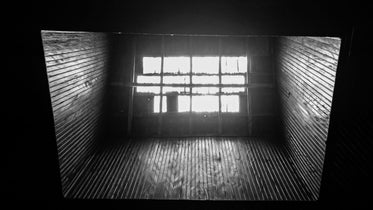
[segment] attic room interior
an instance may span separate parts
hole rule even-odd
[[[138,3],[108,3],[95,1],[90,4],[78,3],[68,12],[54,5],[29,5],[37,10],[25,12],[31,19],[24,18],[29,29],[19,44],[25,50],[20,56],[29,62],[19,62],[20,67],[29,69],[22,77],[30,92],[24,96],[33,111],[20,118],[21,130],[16,130],[15,151],[8,151],[9,160],[10,183],[14,183],[8,192],[10,198],[48,200],[59,204],[61,208],[81,205],[119,208],[124,205],[136,205],[140,207],[183,208],[187,209],[248,208],[317,208],[322,206],[361,207],[368,202],[372,167],[369,162],[372,146],[372,124],[370,107],[362,98],[369,94],[369,74],[366,68],[371,54],[363,15],[352,16],[346,15],[346,10],[359,11],[361,5],[315,3],[306,7],[290,3],[270,1],[222,1],[193,4],[186,2],[178,4],[167,1],[145,5]],[[29,171],[28,178],[32,183],[24,180],[25,171]],[[36,119],[37,124],[26,119]]]

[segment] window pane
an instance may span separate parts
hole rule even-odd
[[[163,81],[164,84],[188,84],[190,83],[189,79],[190,80],[189,76],[164,76]]]
[[[143,74],[160,73],[161,71],[161,57],[143,57]]]
[[[245,90],[245,88],[231,87],[229,88],[222,88],[222,92],[225,93],[233,93],[244,92]]]
[[[189,112],[190,108],[190,96],[178,96],[178,112]]]
[[[159,113],[160,107],[160,96],[154,96],[154,113]],[[167,97],[162,97],[162,110],[163,114],[165,112],[167,112]]]
[[[219,76],[192,76],[192,83],[195,84],[218,84],[219,82]]]
[[[164,94],[172,92],[185,93],[189,93],[189,87],[172,87],[164,86],[163,88],[163,92],[162,90],[163,94]]]
[[[215,94],[219,92],[219,88],[215,87],[195,87],[197,88],[192,88],[192,93],[201,94]]]
[[[214,74],[218,74],[219,70],[219,57],[193,57],[192,60],[192,72],[195,73],[201,73]]]
[[[222,84],[245,84],[245,79],[243,75],[233,75],[235,76],[229,75],[223,75],[222,78]]]
[[[136,88],[136,92],[139,93],[150,93],[159,94],[160,92],[160,87],[154,86],[139,86],[137,87]]]
[[[239,96],[237,95],[222,95],[221,98],[222,112],[239,112]]]
[[[148,84],[160,84],[160,80],[161,80],[160,76],[150,76],[138,75],[137,78],[137,83]]]
[[[197,112],[218,112],[219,110],[219,97],[217,96],[192,96],[192,111]]]
[[[190,71],[190,57],[164,57],[164,73],[173,73],[178,74],[176,73],[182,74],[189,73]]]
[[[221,57],[221,63],[222,73],[231,73],[229,74],[238,73],[243,73],[247,72],[247,58],[243,56],[239,57]]]

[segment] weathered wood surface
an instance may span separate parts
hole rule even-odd
[[[100,108],[102,106],[104,82],[106,76],[107,60],[108,52],[107,48],[108,42],[106,36],[101,33],[81,33],[63,32],[43,31],[42,36],[52,105],[54,116],[57,145],[58,152],[63,193],[67,192],[73,183],[76,173],[85,159],[93,150],[98,128],[102,114]]]
[[[287,141],[289,142],[288,151],[297,171],[301,175],[312,192],[314,199],[318,199],[324,159],[326,141],[328,133],[329,121],[337,65],[340,45],[340,40],[332,38],[316,37],[283,37],[279,41],[277,68],[279,90],[283,113],[283,120],[285,128]]]
[[[196,137],[198,138],[134,139],[121,145],[112,146],[93,156],[84,164],[84,168],[77,179],[76,184],[66,197],[71,198],[93,199],[97,198],[116,199],[181,199],[204,200],[312,200],[307,189],[295,172],[281,147],[272,144],[264,139],[254,138]]]

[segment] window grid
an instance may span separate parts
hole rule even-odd
[[[222,71],[223,67],[222,62],[228,58],[234,58],[232,57],[218,56],[213,56],[218,58],[218,73],[193,72],[194,65],[193,58],[197,58],[192,56],[180,58],[187,58],[189,62],[189,73],[185,73],[187,68],[184,61],[183,71],[178,70],[175,74],[169,68],[166,73],[164,72],[165,60],[177,60],[178,57],[167,57],[163,56],[150,59],[147,57],[143,57],[143,62],[147,60],[152,60],[153,63],[160,63],[160,68],[158,73],[158,68],[152,66],[153,71],[147,71],[143,70],[143,74],[137,75],[136,82],[138,85],[145,84],[149,84],[160,85],[151,87],[155,90],[161,90],[153,93],[155,96],[159,95],[161,99],[168,91],[164,90],[177,90],[179,96],[190,96],[189,105],[189,112],[193,112],[193,96],[203,95],[206,96],[212,96],[217,95],[219,99],[218,113],[224,112],[227,110],[235,110],[231,112],[240,112],[235,108],[228,108],[224,105],[226,110],[222,110],[222,95],[234,96],[238,96],[240,92],[244,92],[246,88],[242,87],[235,87],[238,85],[246,85],[247,83],[246,79],[248,71],[247,68],[243,71],[242,68],[243,64],[239,64],[239,60],[244,60],[244,63],[247,67],[247,56],[243,56],[235,57],[237,61],[237,65],[236,66],[238,70],[235,72],[226,70]],[[171,76],[183,78],[181,81],[173,82],[165,81],[164,79]],[[160,103],[159,109],[162,109],[161,113],[166,111],[164,100],[157,99]],[[231,78],[243,78],[238,82],[225,82]],[[208,78],[213,78],[219,77],[217,82],[216,79],[212,79],[210,83],[207,84],[202,82]],[[137,86],[137,92],[139,93],[147,91],[141,91],[142,86]],[[177,87],[166,86],[172,84],[181,85]],[[196,83],[192,80],[199,78],[200,81]],[[197,84],[200,84],[204,87],[193,87]],[[184,107],[182,112],[186,112]],[[154,112],[158,114],[160,110]],[[189,81],[186,79],[189,75]],[[227,85],[222,88],[221,85]],[[226,65],[224,68],[229,69]],[[200,59],[204,57],[196,57]],[[189,92],[185,90],[189,88]],[[143,63],[144,69],[146,67]],[[152,79],[155,82],[151,82]]]

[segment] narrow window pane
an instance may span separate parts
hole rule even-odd
[[[223,75],[222,78],[222,84],[245,84],[245,79],[243,75],[233,75],[235,76],[229,75]]]
[[[160,92],[160,87],[158,86],[139,86],[137,87],[136,88],[136,92],[139,93],[148,93],[159,94]]]
[[[154,113],[159,113],[160,109],[160,96],[154,96]],[[163,114],[165,112],[167,112],[167,97],[163,96],[162,99],[162,110]]]
[[[143,57],[143,74],[161,73],[161,57]]]
[[[246,73],[247,71],[247,57],[242,56],[238,58],[239,70],[240,73]]]
[[[221,57],[221,63],[222,73],[227,73],[231,74],[238,73],[243,73],[247,72],[247,58],[242,56],[240,57]]]
[[[237,95],[222,95],[221,98],[222,112],[239,112],[239,96]]]
[[[194,76],[196,75],[192,76],[192,80],[193,84],[218,84],[219,82],[219,76]]]
[[[181,95],[183,96],[178,96],[178,112],[189,112],[190,110],[190,96],[185,96]]]
[[[160,76],[152,76],[142,75],[138,75],[137,78],[137,83],[146,84],[160,84],[160,80],[161,80]]]
[[[217,96],[192,96],[192,111],[197,112],[218,112],[219,110],[219,97]]]
[[[219,70],[219,57],[192,57],[192,73],[199,73],[214,74],[218,74]]]
[[[215,87],[194,87],[196,88],[192,88],[192,93],[199,94],[217,94],[219,92],[219,88]]]
[[[190,72],[190,58],[188,57],[165,57],[164,60],[164,73],[185,74]]]
[[[222,88],[222,92],[225,93],[235,93],[244,92],[245,90],[245,88],[235,87],[230,87],[228,88]]]
[[[164,94],[172,92],[183,93],[189,93],[189,87],[172,87],[164,86],[163,88],[163,92],[162,90],[163,94]]]
[[[163,79],[163,83],[166,84],[188,84],[190,83],[190,79],[189,76],[164,76]]]

